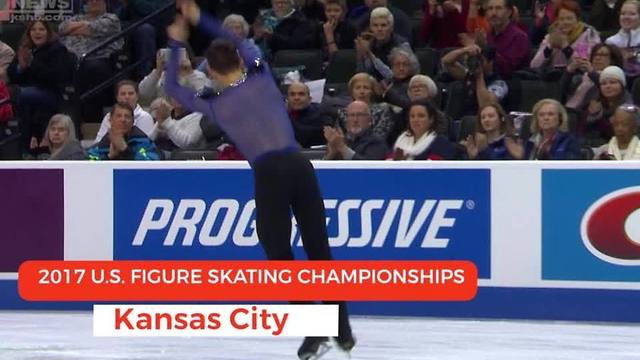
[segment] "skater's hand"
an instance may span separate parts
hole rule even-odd
[[[183,16],[177,14],[174,23],[170,25],[167,29],[167,34],[170,39],[180,42],[187,42],[189,35],[189,30],[188,25]]]
[[[200,17],[201,12],[199,7],[194,0],[178,0],[176,5],[180,10],[185,19],[192,25],[195,26],[199,23]]]

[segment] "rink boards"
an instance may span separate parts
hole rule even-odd
[[[480,278],[478,296],[469,303],[353,303],[353,312],[361,314],[640,322],[637,306],[640,300],[640,163],[604,162],[575,162],[557,163],[523,162],[317,162],[316,167],[325,203],[330,244],[337,259],[386,259],[471,260],[476,264]],[[5,250],[0,253],[0,309],[56,308],[87,309],[90,303],[28,303],[19,299],[16,290],[17,266],[26,259],[104,260],[241,259],[264,259],[255,230],[255,204],[253,200],[253,180],[246,162],[69,163],[0,163],[0,186],[4,199],[0,204],[0,222]],[[291,238],[297,257],[304,256],[295,222]]]

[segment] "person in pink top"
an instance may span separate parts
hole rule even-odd
[[[557,19],[549,28],[549,32],[545,37],[530,64],[531,68],[544,70],[549,69],[565,68],[574,58],[589,59],[592,47],[601,42],[599,34],[594,28],[580,20],[581,16],[581,12],[579,4],[573,0],[563,0],[557,10]]]

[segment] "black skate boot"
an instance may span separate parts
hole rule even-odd
[[[356,343],[356,339],[355,339],[352,334],[350,330],[344,334],[342,334],[337,337],[333,337],[333,339],[339,349],[347,353],[347,355],[350,355],[350,351],[352,350]]]
[[[327,337],[305,337],[301,345],[298,350],[298,356],[300,360],[313,360],[318,359],[326,353],[330,348]]]

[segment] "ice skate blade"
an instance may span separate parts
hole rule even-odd
[[[317,352],[313,353],[304,353],[299,355],[299,359],[302,360],[317,360],[321,358],[323,356],[331,349],[331,345],[326,342],[324,342],[319,345],[318,350]]]

